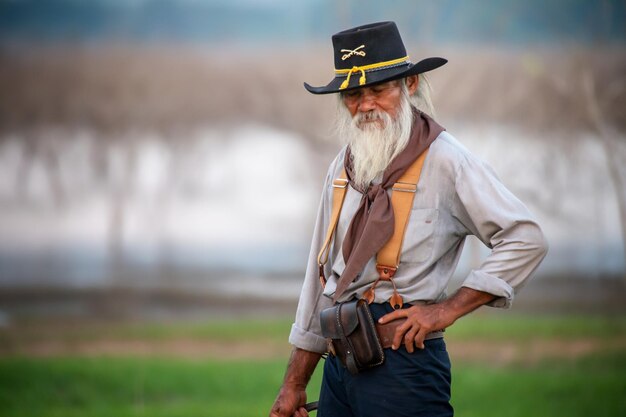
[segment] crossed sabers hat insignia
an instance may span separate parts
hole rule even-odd
[[[347,52],[342,56],[341,60],[345,60],[349,58],[354,55],[365,56],[366,56],[366,52],[359,50],[365,47],[365,45],[361,45],[353,50],[347,49],[341,49],[340,53],[341,52]]]

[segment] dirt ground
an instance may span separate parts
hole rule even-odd
[[[35,357],[65,357],[69,356],[92,357],[159,357],[197,360],[210,359],[230,360],[253,359],[269,359],[289,356],[290,347],[287,342],[281,343],[269,341],[243,342],[223,342],[180,338],[178,339],[157,342],[142,340],[99,340],[67,343],[61,340],[52,340],[30,344],[23,344],[18,347],[0,346],[0,357],[22,356]],[[452,358],[464,362],[473,362],[490,363],[494,365],[507,365],[515,363],[533,364],[549,358],[569,359],[573,360],[586,356],[608,350],[613,351],[626,349],[626,336],[612,340],[576,339],[572,340],[550,339],[540,339],[522,343],[503,341],[458,341],[448,342],[448,350]]]
[[[204,294],[186,294],[169,292],[117,290],[93,291],[56,291],[39,289],[31,291],[0,291],[0,357],[64,357],[71,356],[94,357],[104,356],[119,357],[158,357],[197,360],[213,359],[224,360],[284,358],[288,356],[291,348],[287,341],[287,333],[283,338],[276,335],[259,338],[237,338],[233,341],[177,331],[160,336],[143,336],[119,330],[132,325],[159,327],[161,323],[172,329],[176,329],[176,323],[204,322],[214,320],[250,318],[257,320],[291,319],[295,311],[297,300],[270,301],[211,297]],[[448,349],[453,360],[504,365],[514,363],[532,364],[550,358],[575,359],[607,351],[626,351],[626,334],[617,334],[608,338],[573,336],[566,339],[542,335],[514,340],[447,337]],[[570,313],[574,307],[577,314],[600,313],[604,315],[623,314],[624,285],[618,281],[610,288],[594,286],[573,288],[571,280],[567,285],[572,294],[587,293],[586,303],[581,302],[580,296],[564,298],[558,306],[552,293],[567,294],[560,285],[545,286],[517,302],[514,310],[519,313],[536,314]]]

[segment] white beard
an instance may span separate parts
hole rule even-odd
[[[365,113],[357,113],[353,119],[344,104],[340,100],[336,131],[340,139],[350,147],[352,157],[353,173],[353,181],[359,190],[364,190],[368,188],[371,182],[384,172],[394,158],[405,148],[409,141],[413,120],[412,108],[407,94],[403,92],[400,107],[395,120],[387,112],[379,111],[373,111]],[[383,122],[382,128],[378,122],[361,123],[365,120],[378,120]]]

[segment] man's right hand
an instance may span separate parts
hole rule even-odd
[[[314,371],[317,364],[321,358],[321,354],[297,348],[293,348],[283,383],[278,395],[270,412],[270,417],[308,417],[308,413],[304,407],[307,399],[305,390],[309,380]]]
[[[309,415],[304,406],[307,400],[305,389],[306,388],[302,387],[283,385],[280,390],[278,395],[270,412],[270,417],[308,417]]]

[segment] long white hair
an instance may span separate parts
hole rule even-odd
[[[432,89],[428,79],[425,74],[419,74],[419,78],[418,87],[415,93],[412,95],[410,97],[411,104],[419,110],[433,118],[437,117],[436,116],[434,107],[432,103],[431,96]]]

